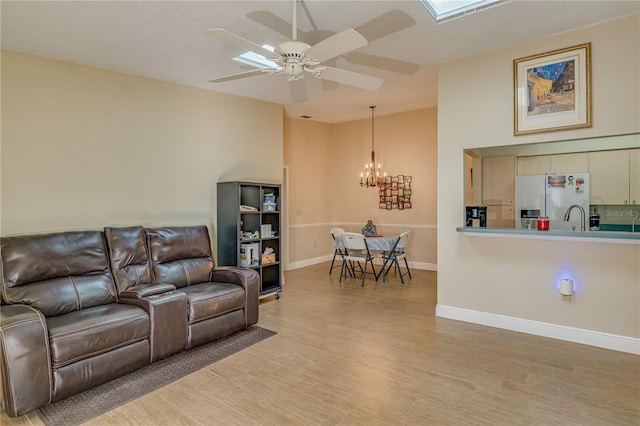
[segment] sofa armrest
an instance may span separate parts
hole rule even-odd
[[[154,362],[184,350],[187,343],[187,296],[184,292],[169,291],[142,297],[121,297],[118,303],[133,305],[141,307],[149,314],[150,322],[150,343],[151,349],[150,362]],[[168,284],[160,284],[153,287],[167,286],[176,287]]]
[[[246,297],[245,308],[245,312],[246,326],[258,323],[258,314],[260,286],[260,276],[254,269],[232,267],[228,267],[217,267],[213,269],[212,276],[212,281],[216,282],[229,283],[240,285],[245,288]]]
[[[128,298],[139,299],[144,298],[150,296],[166,293],[176,290],[175,285],[167,283],[161,283],[157,284],[139,284],[135,286],[121,292],[119,296],[121,298]]]
[[[27,305],[18,304],[14,305],[3,305],[0,309],[0,376],[2,380],[2,401],[7,414],[11,417],[17,417],[49,403],[52,398],[52,376],[48,332],[44,316],[37,310]]]

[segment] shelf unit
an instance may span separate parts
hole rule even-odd
[[[277,300],[282,290],[281,276],[282,276],[280,259],[281,253],[280,233],[281,227],[280,209],[281,203],[281,185],[253,182],[234,181],[230,182],[218,182],[217,187],[217,239],[218,265],[223,266],[250,267],[260,274],[260,297],[274,295]],[[264,259],[262,255],[267,248],[271,249],[275,257],[272,261]],[[262,234],[270,227],[272,235]]]

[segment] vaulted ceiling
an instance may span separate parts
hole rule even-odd
[[[614,1],[534,1],[516,0],[437,25],[418,1],[334,1],[306,0],[297,3],[298,39],[312,45],[348,28],[354,28],[369,41],[366,46],[327,61],[325,65],[382,78],[384,82],[378,91],[370,91],[315,78],[307,73],[308,102],[292,104],[286,76],[263,73],[256,76],[219,83],[209,83],[211,79],[254,69],[230,60],[237,53],[232,44],[206,33],[210,28],[223,28],[255,43],[275,45],[292,38],[292,1],[9,1],[3,0],[0,5],[2,48],[151,78],[281,104],[289,117],[310,116],[312,120],[332,123],[370,117],[369,105],[377,105],[376,114],[381,115],[437,105],[437,64],[452,60],[640,12],[640,2],[634,0]]]

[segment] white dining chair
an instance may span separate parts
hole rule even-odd
[[[372,270],[371,272],[377,281],[378,276],[376,273],[373,261],[373,257],[370,252],[364,235],[358,233],[348,232],[344,232],[341,237],[345,249],[343,257],[345,261],[343,261],[340,278],[340,283],[343,276],[346,278],[346,273],[345,269],[349,268],[348,262],[354,262],[360,265],[360,261],[364,263],[364,269],[361,268],[362,272],[362,286],[364,286],[364,282],[367,272],[367,267],[370,263]],[[351,276],[355,277],[355,268],[352,266]]]
[[[404,284],[404,275],[408,275],[411,280],[412,277],[406,256],[407,254],[407,245],[411,235],[410,231],[407,231],[400,234],[392,250],[382,256],[384,260],[382,275],[385,283],[388,272],[393,268],[398,271],[402,284]],[[402,272],[399,261],[404,260],[406,272]],[[384,268],[387,265],[385,270]]]
[[[336,268],[341,267],[341,265],[334,265],[337,256],[344,264],[344,253],[343,248],[339,247],[335,247],[337,240],[341,240],[341,236],[346,232],[343,228],[332,228],[330,231],[334,244],[334,252],[330,268],[329,274],[331,274],[333,269]]]

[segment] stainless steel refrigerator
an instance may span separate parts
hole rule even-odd
[[[515,201],[516,207],[516,227],[520,222],[520,218],[524,211],[539,210],[541,216],[547,216],[550,221],[550,230],[580,230],[581,222],[581,217],[579,209],[573,209],[568,223],[563,220],[568,207],[574,204],[581,206],[584,210],[586,224],[588,228],[589,212],[589,173],[578,173],[574,174],[566,173],[564,174],[517,176],[515,185],[516,193]]]

